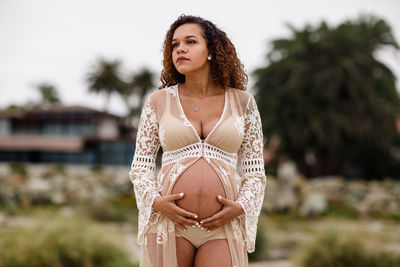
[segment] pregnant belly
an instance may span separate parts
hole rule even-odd
[[[220,210],[223,205],[217,200],[217,196],[220,195],[226,197],[224,188],[219,177],[212,167],[204,158],[200,158],[182,173],[175,183],[171,193],[174,194],[184,192],[184,197],[180,200],[176,201],[176,204],[180,207],[186,210],[194,213],[198,215],[200,220],[211,216]]]

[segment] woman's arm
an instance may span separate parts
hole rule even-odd
[[[152,208],[155,197],[160,196],[158,189],[155,172],[156,168],[156,164],[155,164],[157,153],[160,147],[160,144],[158,132],[158,123],[155,111],[151,103],[151,94],[146,100],[141,112],[136,139],[136,146],[134,156],[129,174],[130,179],[133,185],[137,205],[139,212],[139,230],[148,224],[150,216],[152,212]]]
[[[264,168],[263,153],[263,136],[261,120],[257,105],[253,96],[250,94],[244,116],[245,118],[245,127],[244,138],[240,150],[241,159],[240,163],[241,177],[241,184],[238,197],[235,202],[239,203],[242,207],[245,213],[240,216],[241,222],[245,224],[246,234],[246,240],[248,252],[253,252],[254,250],[258,219],[262,206],[266,183],[266,177]]]

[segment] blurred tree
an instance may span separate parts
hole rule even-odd
[[[140,114],[140,112],[144,104],[146,94],[155,87],[154,78],[154,74],[148,68],[144,67],[138,72],[132,74],[129,80],[125,89],[121,94],[121,98],[122,97],[127,108],[129,113],[128,116],[133,117]],[[131,97],[135,97],[139,99],[139,105],[133,106],[130,102]]]
[[[302,30],[297,30],[288,24],[294,36],[287,39],[279,39],[272,41],[272,50],[266,55],[270,65],[254,70],[256,92],[255,97],[259,104],[259,108],[263,121],[263,129],[268,136],[277,135],[281,140],[278,154],[287,156],[296,162],[300,171],[307,176],[314,176],[338,174],[370,178],[380,178],[384,176],[400,177],[400,159],[395,157],[393,151],[400,151],[399,135],[395,127],[395,119],[400,116],[400,98],[395,86],[395,78],[391,70],[376,58],[375,53],[383,47],[392,47],[395,54],[400,49],[392,34],[390,26],[382,19],[372,16],[361,16],[355,21],[347,21],[332,29],[323,21],[318,28],[313,29],[308,25]]]
[[[101,57],[93,66],[91,71],[86,75],[86,79],[88,86],[89,92],[104,93],[106,97],[106,101],[104,107],[104,111],[108,112],[110,98],[113,93],[123,93],[126,88],[126,83],[122,80],[121,75],[121,61],[118,60],[108,61]]]
[[[49,83],[46,83],[44,82],[37,85],[36,88],[40,94],[41,96],[41,100],[40,104],[52,104],[61,103],[58,92],[55,86]]]
[[[11,111],[22,111],[24,110],[24,106],[22,105],[12,104],[10,104],[4,108],[4,110]]]

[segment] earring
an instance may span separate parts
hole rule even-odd
[[[207,59],[210,61],[211,59],[211,55],[209,55]]]

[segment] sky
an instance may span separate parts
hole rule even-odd
[[[162,42],[169,27],[180,14],[196,15],[210,20],[225,31],[235,46],[239,56],[249,76],[249,92],[253,81],[251,72],[267,64],[265,57],[270,48],[270,41],[279,38],[289,38],[291,31],[286,25],[288,23],[301,30],[306,24],[317,26],[323,20],[333,27],[348,19],[354,20],[361,14],[371,14],[385,19],[391,27],[396,40],[400,43],[400,0],[338,0],[334,1],[306,0],[301,1],[289,0],[272,1],[252,0],[243,1],[233,0],[170,1],[97,0],[0,0],[0,109],[12,103],[21,105],[29,101],[40,99],[35,87],[38,83],[47,82],[55,85],[59,92],[61,100],[68,105],[83,105],[102,110],[105,100],[104,96],[88,92],[85,76],[99,57],[111,60],[118,59],[122,61],[124,73],[138,72],[143,67],[149,68],[159,77],[162,67]],[[398,80],[400,76],[400,54],[392,49],[385,49],[378,52],[377,57],[391,68]],[[122,115],[126,112],[124,104],[117,96],[112,96],[110,106],[110,112]],[[400,84],[397,79],[397,89]]]

